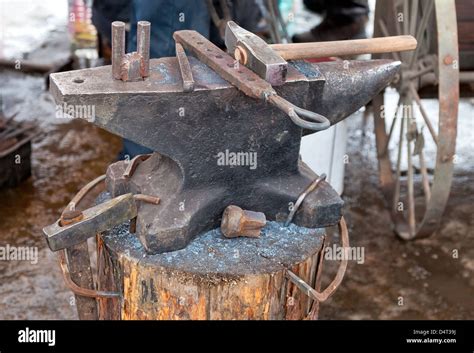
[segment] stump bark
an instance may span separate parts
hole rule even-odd
[[[258,319],[262,320],[285,319],[305,319],[313,305],[311,300],[286,278],[286,269],[290,270],[314,287],[316,283],[320,256],[324,238],[324,230],[306,229],[291,225],[287,228],[276,222],[268,222],[259,238],[225,238],[218,229],[203,234],[195,238],[185,249],[157,255],[147,255],[139,240],[128,231],[128,225],[122,225],[98,237],[98,281],[100,290],[119,291],[123,296],[122,300],[114,299],[101,299],[99,305],[99,317],[103,319],[196,320],[211,320]]]

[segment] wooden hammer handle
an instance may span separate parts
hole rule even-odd
[[[345,56],[365,54],[373,54],[395,52],[414,50],[418,44],[414,36],[404,35],[402,36],[393,36],[376,38],[338,41],[298,43],[286,44],[276,44],[270,45],[272,49],[276,51],[284,60],[294,60],[326,57],[339,56]]]

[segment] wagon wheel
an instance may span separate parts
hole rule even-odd
[[[429,236],[437,229],[449,196],[452,178],[459,95],[458,45],[456,16],[454,0],[430,0],[426,1],[410,0],[377,1],[374,24],[374,36],[384,36],[404,34],[410,34],[416,37],[418,44],[417,50],[410,52],[392,54],[393,58],[402,62],[401,71],[391,90],[398,94],[398,103],[391,110],[387,92],[380,94],[373,100],[376,141],[380,184],[390,209],[395,233],[405,240]],[[422,92],[431,89],[436,100],[427,107],[426,101],[421,99]],[[433,106],[439,108],[433,112]]]

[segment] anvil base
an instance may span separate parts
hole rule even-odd
[[[130,192],[134,193],[159,196],[161,200],[159,205],[139,203],[136,227],[137,234],[148,253],[153,254],[177,250],[185,247],[196,235],[219,226],[224,209],[231,204],[246,209],[265,213],[267,219],[284,222],[298,197],[318,176],[300,160],[296,171],[283,176],[262,178],[253,183],[246,180],[228,185],[202,185],[202,187],[184,188],[183,177],[177,164],[169,158],[155,152],[150,158],[140,164],[130,179],[122,177],[129,162],[122,160],[109,166],[106,180],[107,188],[113,197]],[[343,201],[327,182],[323,182],[316,190],[308,195],[298,210],[293,220],[295,224],[310,228],[318,228],[337,224],[341,216]]]

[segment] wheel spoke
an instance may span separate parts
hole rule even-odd
[[[404,121],[406,118],[406,110],[402,108],[402,118],[400,124],[399,142],[398,146],[397,163],[396,176],[395,189],[393,197],[393,209],[394,215],[397,211],[400,193],[400,187],[401,165],[401,159],[403,139],[404,127]],[[405,101],[403,99],[403,105]]]
[[[416,26],[417,21],[418,17],[418,0],[411,0],[411,4],[410,19],[410,35],[415,36]]]
[[[396,33],[397,35],[401,35],[401,32],[400,23],[398,20],[398,6],[396,1],[392,1],[393,7],[394,18],[396,19],[395,27]]]
[[[387,151],[391,137],[392,136],[395,124],[398,118],[398,112],[400,107],[401,101],[401,97],[399,97],[399,98],[394,115],[394,117],[392,121],[387,139],[386,144],[384,147],[383,154]]]
[[[386,25],[383,19],[380,19],[378,23],[379,23],[379,26],[384,36],[386,37],[390,36]],[[398,52],[391,52],[392,57],[393,55],[394,60],[401,61],[400,57]]]
[[[415,211],[414,193],[413,176],[412,154],[411,147],[411,141],[408,135],[410,134],[410,126],[412,117],[408,117],[406,120],[407,136],[406,140],[407,146],[407,151],[408,173],[408,220],[409,228],[411,237],[415,235],[416,228]]]
[[[403,5],[403,34],[408,35],[409,33],[409,23],[408,18],[409,12],[408,7],[409,9],[409,4],[408,0],[404,0]]]
[[[423,150],[421,150],[419,154],[420,167],[422,175],[423,190],[424,190],[426,205],[429,201],[431,197],[431,193],[428,175]]]
[[[417,79],[421,76],[434,71],[434,67],[431,65],[428,66],[423,68],[417,71],[410,74],[410,75],[406,78],[410,80]]]
[[[420,98],[413,84],[411,82],[410,84],[410,91],[412,95],[416,101],[419,109],[427,127],[436,145],[438,145],[438,138],[436,133],[429,119],[428,115],[423,106]]]
[[[414,65],[423,42],[422,38],[426,29],[426,27],[430,18],[433,8],[434,1],[426,1],[427,5],[427,7],[426,12],[423,12],[422,18],[415,37],[418,43],[417,47],[416,48],[413,52],[411,57],[409,66],[410,68]]]

